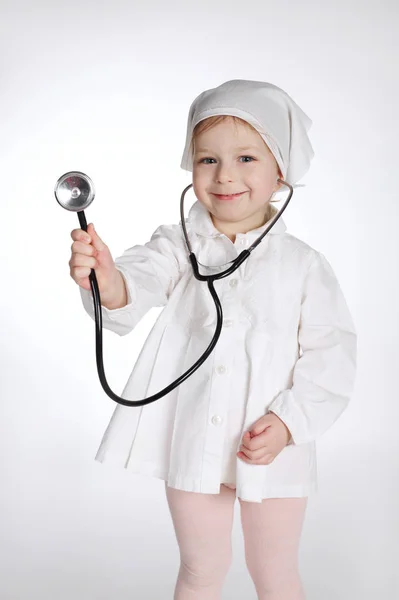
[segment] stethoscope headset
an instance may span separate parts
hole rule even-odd
[[[127,406],[142,406],[158,400],[182,383],[199,368],[212,352],[221,334],[223,318],[222,306],[213,285],[214,281],[226,277],[234,272],[250,255],[278,220],[286,208],[293,194],[293,187],[288,183],[280,179],[276,180],[289,188],[290,192],[283,206],[265,230],[253,243],[249,248],[242,251],[227,269],[216,274],[206,275],[199,274],[198,262],[192,249],[187,233],[184,216],[184,196],[193,184],[188,185],[182,192],[180,204],[181,225],[194,275],[198,281],[206,281],[216,307],[217,321],[215,333],[209,345],[201,357],[184,373],[176,380],[159,392],[145,399],[133,401],[122,398],[117,395],[110,389],[105,376],[103,361],[102,323],[101,300],[95,270],[91,269],[89,277],[94,302],[96,343],[96,358],[98,374],[103,388],[107,395],[117,403]],[[66,210],[77,212],[81,229],[87,232],[87,224],[84,210],[93,202],[95,195],[94,186],[90,178],[82,172],[76,171],[70,171],[61,176],[56,183],[54,191],[57,202]]]

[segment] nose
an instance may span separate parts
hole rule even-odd
[[[233,168],[230,166],[224,163],[220,162],[216,171],[216,178],[217,182],[223,183],[228,182],[233,180]]]

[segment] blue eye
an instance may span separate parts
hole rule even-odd
[[[216,159],[210,158],[205,158],[200,160],[199,159],[199,163],[206,164],[212,164],[204,161],[213,161]],[[253,158],[255,157],[247,156],[241,156],[240,158],[250,159],[248,160],[250,161],[243,161],[246,162],[251,162],[256,159]]]

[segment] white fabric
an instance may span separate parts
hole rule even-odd
[[[286,92],[271,83],[245,80],[232,80],[224,83],[216,88],[204,91],[194,100],[190,108],[187,123],[186,141],[181,164],[181,168],[192,172],[192,163],[189,147],[193,130],[197,123],[211,116],[218,115],[230,115],[239,117],[251,124],[258,132],[267,145],[274,156],[281,170],[284,180],[291,184],[293,188],[304,187],[304,184],[296,184],[307,172],[314,154],[307,132],[313,124],[311,120]],[[282,191],[286,193],[288,189],[283,187]]]
[[[96,456],[97,461],[124,467],[129,471],[167,480],[170,487],[203,493],[218,493],[222,482],[236,485],[236,495],[246,501],[261,502],[262,498],[306,496],[316,490],[317,479],[315,442],[339,417],[349,402],[355,378],[356,336],[354,324],[332,268],[323,255],[287,232],[281,217],[249,258],[231,275],[214,283],[223,308],[224,324],[218,343],[209,357],[186,381],[158,401],[142,407],[127,407],[117,404]],[[215,334],[216,310],[206,283],[195,280],[180,224],[158,226],[147,244],[133,246],[115,261],[128,286],[128,305],[112,311],[102,307],[103,327],[122,336],[128,334],[151,308],[164,306],[145,343],[122,394],[123,399],[140,400],[158,392],[195,364]],[[215,228],[207,210],[198,201],[193,204],[185,221],[192,246],[198,260],[207,265],[222,264],[232,260],[264,231],[267,224],[246,233],[237,233],[235,243]],[[274,411],[289,427],[294,440],[269,465],[250,465],[235,456],[243,435],[267,411]],[[79,288],[85,309],[94,321],[92,292]]]

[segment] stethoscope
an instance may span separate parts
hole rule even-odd
[[[127,406],[142,406],[158,400],[178,386],[197,370],[210,355],[219,339],[222,327],[223,315],[221,304],[214,287],[214,281],[226,277],[234,272],[250,255],[281,216],[288,204],[293,194],[293,187],[279,178],[277,181],[287,186],[291,190],[282,208],[262,234],[258,237],[248,249],[243,250],[227,269],[217,274],[205,275],[199,274],[198,263],[189,241],[185,224],[183,203],[186,192],[191,188],[193,184],[188,185],[183,191],[181,196],[180,207],[181,224],[185,240],[189,253],[189,257],[196,279],[200,281],[206,281],[216,307],[217,321],[215,333],[209,345],[201,357],[197,360],[193,366],[172,383],[159,392],[143,400],[132,401],[119,397],[110,389],[105,376],[103,361],[102,323],[101,300],[95,270],[91,269],[89,278],[94,301],[96,341],[96,356],[97,368],[101,384],[107,395],[117,403]],[[57,202],[64,208],[78,213],[79,222],[82,230],[87,231],[87,224],[84,211],[94,199],[95,195],[94,185],[89,177],[80,171],[72,171],[66,173],[59,178],[55,186],[54,191]]]

